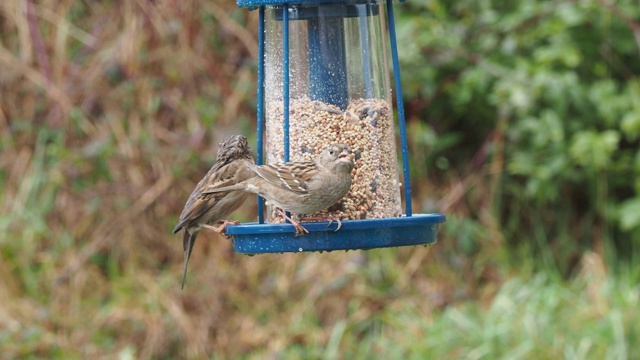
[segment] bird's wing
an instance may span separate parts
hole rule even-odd
[[[241,166],[246,166],[245,162],[237,161],[219,166],[217,162],[200,182],[199,182],[189,198],[181,214],[179,223],[174,229],[174,234],[188,223],[197,219],[214,206],[218,202],[227,195],[229,191],[237,189],[230,189],[226,192],[218,192],[214,190],[228,187],[237,184],[237,179],[236,175]]]
[[[258,166],[252,168],[261,178],[283,189],[300,194],[308,194],[308,182],[311,178],[318,170],[314,162],[310,161],[306,161],[304,162],[296,162]]]

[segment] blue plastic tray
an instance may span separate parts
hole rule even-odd
[[[229,225],[226,229],[226,233],[233,237],[234,252],[249,254],[318,251],[349,250],[433,244],[437,241],[437,226],[447,220],[443,214],[414,214],[410,217],[390,218],[384,219],[344,220],[340,229],[335,231],[338,224],[334,222],[328,226],[329,222],[305,222],[301,224],[310,232],[302,236],[295,237],[295,228],[290,224],[269,224],[247,223],[236,225]]]

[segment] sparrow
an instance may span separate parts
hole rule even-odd
[[[249,194],[241,191],[233,191],[221,193],[204,193],[203,191],[234,185],[255,176],[254,172],[250,170],[249,166],[254,164],[254,159],[250,152],[246,136],[234,135],[226,138],[220,143],[216,161],[208,172],[196,186],[188,199],[180,216],[179,222],[173,230],[174,234],[184,229],[183,241],[184,257],[184,264],[182,282],[182,289],[184,287],[189,259],[193,249],[197,235],[202,228],[209,229],[222,234],[229,223],[238,224],[238,222],[223,220],[239,207],[246,199]],[[211,226],[215,223],[222,223],[219,227]]]
[[[296,228],[296,236],[302,235],[309,232],[296,221],[287,216],[284,210],[296,214],[310,214],[325,209],[336,203],[348,193],[352,182],[351,172],[354,166],[354,162],[349,146],[344,144],[332,144],[313,160],[309,161],[300,161],[258,166],[249,163],[248,168],[257,175],[234,185],[206,189],[203,194],[214,194],[239,190],[260,195],[276,207],[278,212]],[[339,227],[342,224],[338,218]]]

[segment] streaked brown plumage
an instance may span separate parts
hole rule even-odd
[[[249,148],[246,137],[241,135],[234,135],[228,137],[220,143],[216,161],[202,180],[198,183],[187,201],[181,214],[179,222],[173,230],[174,234],[183,229],[184,269],[183,268],[182,288],[184,288],[188,263],[197,235],[203,227],[217,232],[222,233],[229,221],[224,220],[244,202],[249,194],[242,191],[235,191],[220,193],[204,193],[203,191],[234,185],[255,176],[255,173],[248,168],[255,163]],[[216,227],[211,224],[222,222],[221,227]]]
[[[235,190],[242,190],[260,195],[269,201],[277,208],[297,214],[310,214],[325,209],[337,202],[349,192],[352,180],[351,173],[354,163],[349,146],[342,144],[332,144],[312,161],[302,161],[260,166],[249,165],[250,169],[258,175],[235,185],[206,189],[203,193],[212,194]],[[297,222],[287,217],[283,212],[279,212],[292,223],[296,229],[296,234],[300,235],[308,231]]]

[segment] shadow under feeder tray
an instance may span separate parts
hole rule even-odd
[[[340,229],[336,231],[338,224],[325,222],[305,222],[301,224],[310,232],[302,236],[295,236],[295,228],[290,224],[270,224],[248,223],[227,226],[226,233],[233,238],[234,251],[238,253],[251,254],[316,251],[351,250],[404,246],[434,244],[437,240],[437,231],[438,225],[445,222],[445,216],[441,214],[414,214],[410,217],[356,220],[344,220]]]

